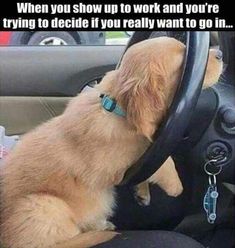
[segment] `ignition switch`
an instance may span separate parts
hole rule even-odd
[[[218,161],[217,164],[223,166],[224,163],[227,162],[230,156],[230,152],[231,154],[229,147],[225,144],[221,142],[214,142],[210,144],[207,149],[207,156],[208,160],[216,160]]]

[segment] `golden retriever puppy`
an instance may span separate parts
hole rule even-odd
[[[182,72],[182,65],[185,49],[184,45],[175,39],[166,37],[143,41],[133,46],[126,52],[119,69],[108,73],[94,90],[83,92],[72,100],[63,114],[42,125],[25,135],[6,160],[0,172],[1,178],[1,200],[0,239],[5,248],[12,248],[89,247],[111,238],[116,233],[104,231],[115,228],[107,219],[112,215],[115,204],[115,195],[114,188],[122,179],[125,172],[145,151],[151,142],[153,134],[160,124],[172,99]],[[215,53],[211,52],[205,81],[209,83],[216,82],[221,72],[221,62],[216,59]],[[119,107],[125,112],[125,116],[120,116],[103,108],[101,94],[105,94],[116,101]]]
[[[151,198],[149,184],[156,184],[166,192],[169,196],[176,197],[182,193],[183,187],[177,172],[173,159],[170,156],[157,171],[147,180],[141,183],[135,187],[135,197],[137,201],[140,205],[147,206],[150,204]],[[218,61],[220,64],[220,74],[222,71],[222,65],[223,67],[222,59],[222,55],[221,51],[215,49],[211,49],[209,56],[209,65],[206,72],[206,78],[203,84],[203,89],[213,86],[217,81],[213,81],[217,77],[218,79],[217,71]],[[218,59],[214,59],[215,56]]]

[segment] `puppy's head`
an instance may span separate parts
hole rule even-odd
[[[144,41],[134,45],[125,53],[119,69],[111,73],[110,75],[115,82],[112,87],[112,94],[126,112],[128,121],[137,131],[138,133],[142,134],[151,140],[153,134],[160,124],[167,110],[171,103],[182,74],[184,56],[185,54],[185,45],[173,38],[163,37]],[[212,49],[210,52],[205,78],[205,82],[207,85],[211,85],[217,81],[222,71],[222,59],[218,51]]]

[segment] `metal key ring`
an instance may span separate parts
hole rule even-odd
[[[209,185],[216,185],[217,181],[216,183],[216,175],[211,175],[213,176],[209,175],[209,180],[208,178],[209,182]],[[213,180],[212,181],[212,179],[213,179]]]
[[[215,159],[213,159],[208,161],[207,161],[204,166],[204,170],[207,174],[207,175],[211,176],[215,176],[221,173],[222,169],[222,166],[217,166],[218,170],[218,171],[214,173],[209,171],[207,167],[212,163],[215,163],[219,161]]]

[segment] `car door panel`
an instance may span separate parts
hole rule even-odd
[[[30,130],[37,125],[46,121],[49,119],[62,113],[69,99],[79,93],[87,83],[91,83],[101,79],[106,72],[114,69],[124,49],[124,46],[96,46],[32,47],[0,47],[0,125],[6,126],[7,135],[18,134],[22,134]]]
[[[25,133],[32,129],[36,126],[62,113],[68,102],[70,98],[68,97],[30,97],[10,96],[8,97],[3,95],[0,99],[0,125],[6,127],[6,131],[7,135],[12,135],[16,134],[20,135]]]
[[[6,96],[72,96],[77,94],[84,86],[88,82],[93,79],[102,77],[107,71],[114,69],[124,48],[123,46],[81,46],[34,47],[28,46],[30,47],[0,47],[0,94]]]

